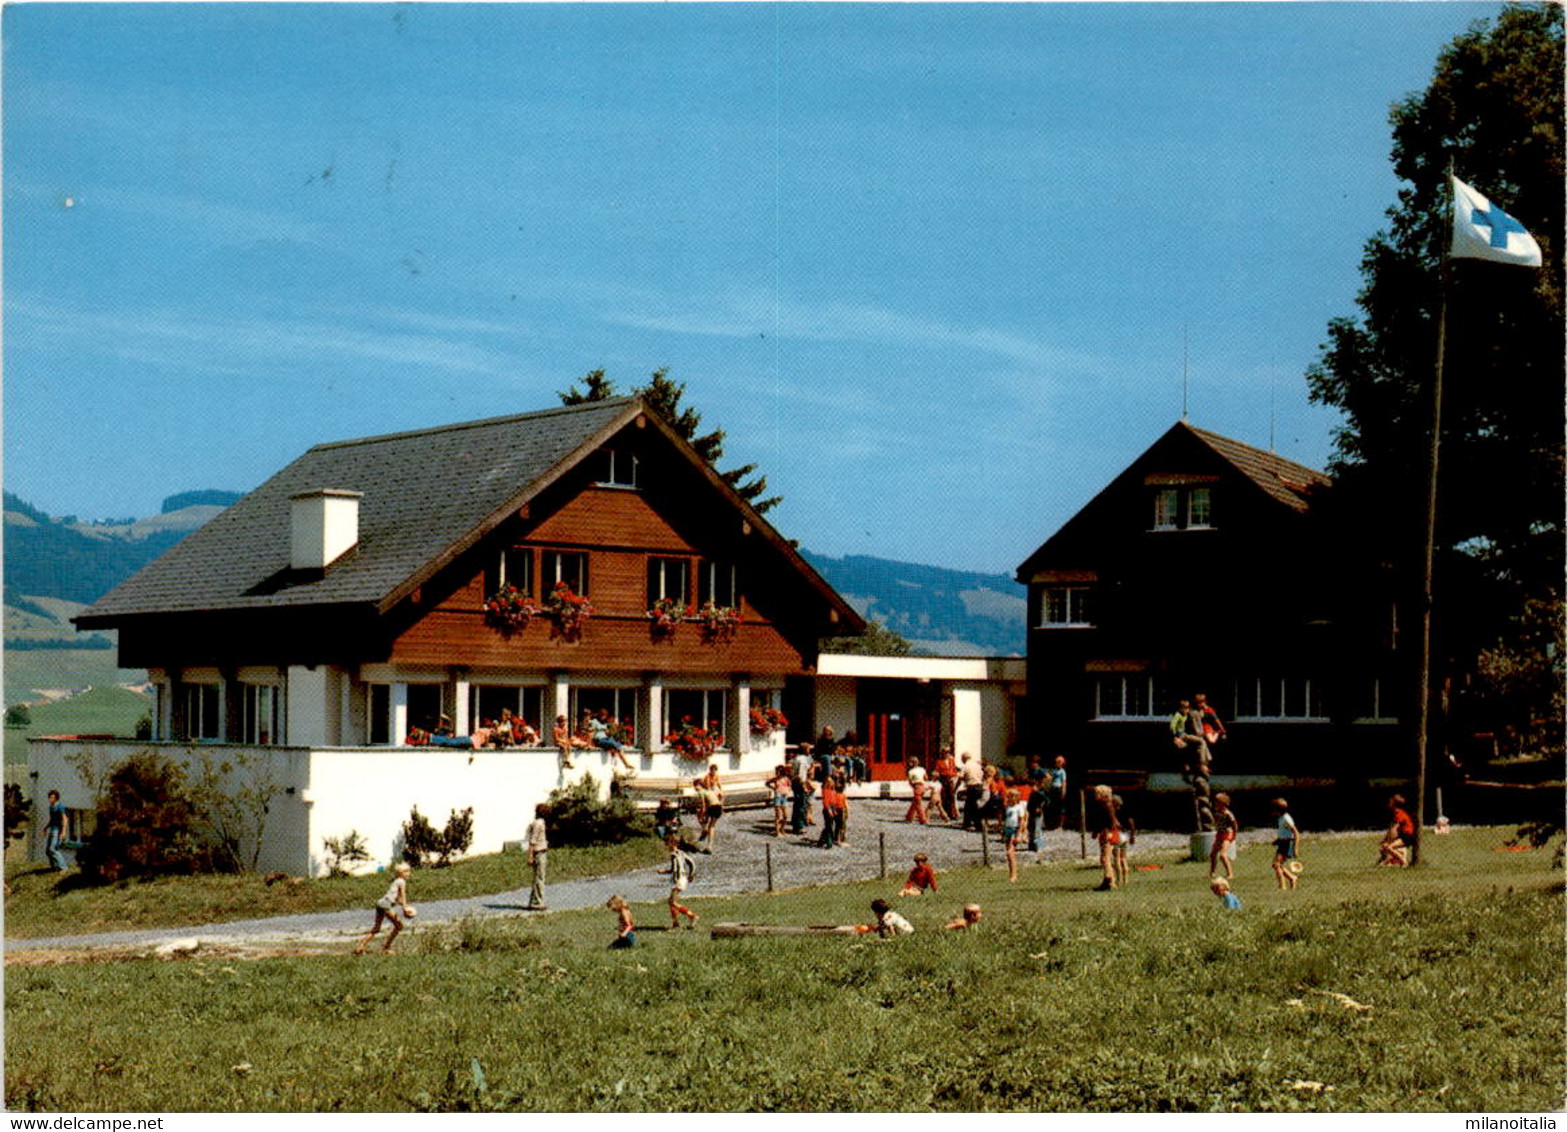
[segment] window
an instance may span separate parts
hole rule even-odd
[[[647,576],[647,600],[650,607],[656,602],[667,598],[684,605],[689,601],[691,562],[683,558],[663,558],[653,557],[648,559]]]
[[[1301,677],[1269,677],[1243,678],[1236,683],[1235,718],[1256,720],[1327,719],[1320,682]]]
[[[705,727],[726,733],[728,726],[728,692],[724,689],[667,689],[665,693],[665,724],[668,731],[673,732],[687,722],[694,727]]]
[[[1154,530],[1171,530],[1178,529],[1179,511],[1179,492],[1173,488],[1156,491],[1154,499]]]
[[[1155,490],[1153,496],[1153,531],[1213,529],[1213,510],[1212,489],[1207,486],[1186,487],[1162,487]]]
[[[1088,587],[1047,587],[1042,590],[1040,625],[1044,627],[1087,627],[1092,625],[1091,592]]]
[[[1190,490],[1188,500],[1187,526],[1191,529],[1206,528],[1211,527],[1211,489],[1206,487],[1197,487]]]
[[[411,729],[416,727],[428,732],[434,732],[442,714],[442,684],[408,684],[407,689],[407,725]]]
[[[274,685],[245,684],[243,688],[242,721],[242,740],[247,743],[261,745],[275,744],[282,741],[282,700],[281,689]]]
[[[634,488],[639,486],[639,460],[635,454],[621,450],[605,449],[599,453],[599,478],[596,482],[601,486],[610,486]]]
[[[513,717],[522,718],[536,729],[541,727],[542,688],[535,686],[472,685],[470,689],[470,730],[501,719],[503,711],[510,711]]]
[[[210,684],[189,684],[184,687],[185,709],[185,738],[189,740],[216,740],[222,738],[220,712],[220,687]]]
[[[1156,691],[1154,678],[1146,675],[1102,676],[1097,679],[1095,718],[1161,718],[1167,714],[1156,709]]]
[[[562,582],[580,596],[588,595],[588,558],[585,552],[546,551],[542,555],[542,590],[546,593]]]
[[[734,607],[738,605],[737,571],[735,565],[729,562],[703,561],[699,566],[698,604],[711,602],[720,607]]]
[[[585,711],[596,715],[601,711],[607,712],[611,720],[620,723],[620,734],[616,736],[624,743],[632,744],[636,743],[637,727],[637,690],[632,688],[607,688],[573,687],[571,693],[572,703],[570,721],[575,728]]]
[[[378,683],[370,685],[367,708],[368,716],[366,731],[370,745],[391,745],[391,688],[389,684]]]

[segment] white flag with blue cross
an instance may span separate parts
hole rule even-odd
[[[1485,196],[1455,177],[1451,177],[1453,193],[1453,231],[1450,254],[1454,258],[1475,258],[1526,266],[1542,266],[1542,256],[1538,243],[1517,220],[1489,201]]]

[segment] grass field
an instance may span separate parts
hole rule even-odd
[[[106,886],[82,885],[78,874],[55,875],[37,861],[8,865],[5,876],[13,892],[5,899],[5,936],[18,939],[227,922],[235,920],[370,907],[390,883],[383,872],[356,877],[318,878],[268,886],[258,874],[129,880]],[[420,869],[415,878],[415,893],[419,902],[498,893],[529,885],[532,877],[521,852],[463,857],[447,867]],[[650,836],[617,845],[552,849],[549,872],[552,882],[650,868],[664,860],[665,852]]]
[[[27,736],[59,734],[109,734],[127,737],[134,736],[136,722],[150,711],[150,697],[116,686],[95,686],[89,690],[65,700],[30,707],[31,724],[23,728],[5,727],[4,732],[4,755],[6,768],[24,768],[28,763]],[[5,658],[9,681],[11,667],[21,658],[51,657],[56,650],[8,653]]]
[[[1308,843],[1308,872],[1294,894],[1273,890],[1264,846],[1242,849],[1236,886],[1246,909],[1227,914],[1205,889],[1205,865],[1167,862],[1116,893],[1090,892],[1094,871],[1074,864],[1032,868],[1012,887],[1000,871],[944,873],[940,896],[896,902],[918,931],[895,941],[839,936],[713,940],[704,932],[664,932],[658,906],[638,906],[639,947],[611,953],[612,914],[601,910],[417,929],[399,956],[194,959],[8,968],[6,1098],[11,1109],[70,1111],[588,1110],[1535,1111],[1562,1106],[1564,1070],[1562,876],[1547,851],[1497,852],[1510,830],[1468,830],[1439,840],[1418,871],[1373,869],[1374,838]],[[705,922],[863,923],[869,899],[896,887],[885,880],[759,896],[692,900]],[[982,902],[987,919],[973,934],[937,931],[965,898]]]

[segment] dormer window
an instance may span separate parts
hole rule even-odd
[[[640,486],[639,473],[639,459],[635,454],[624,450],[605,448],[598,455],[599,465],[597,485],[626,488],[636,488]]]

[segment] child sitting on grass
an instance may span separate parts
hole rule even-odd
[[[609,945],[610,949],[626,949],[635,946],[634,921],[627,902],[621,894],[611,895],[605,906],[617,913],[617,936]]]
[[[969,903],[964,905],[959,917],[945,924],[945,930],[964,930],[976,927],[982,917],[981,907],[975,903]]]
[[[891,938],[897,935],[913,933],[914,929],[907,919],[900,914],[892,910],[887,901],[879,898],[871,902],[871,910],[876,918],[876,923],[869,925],[860,925],[857,930],[862,933],[876,932],[881,938]]]
[[[1215,896],[1219,897],[1224,907],[1228,910],[1240,910],[1242,906],[1240,900],[1230,890],[1229,882],[1226,878],[1214,876],[1210,881],[1210,887]]]
[[[394,942],[404,925],[398,914],[406,918],[413,918],[417,911],[407,903],[407,884],[412,868],[407,862],[399,862],[394,869],[394,879],[386,894],[375,904],[375,918],[373,927],[360,941],[353,951],[355,955],[363,955],[370,940],[379,933],[384,920],[390,920],[392,927],[388,938],[383,948],[383,953],[392,953]]]
[[[937,887],[934,870],[929,866],[927,854],[917,853],[914,857],[914,866],[908,875],[905,885],[899,895],[905,897],[922,895],[926,890],[935,891]]]

